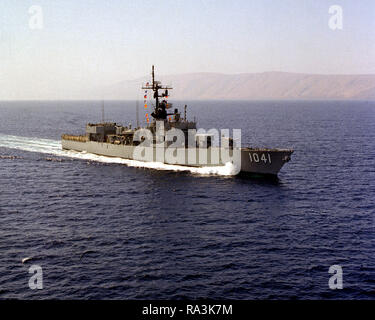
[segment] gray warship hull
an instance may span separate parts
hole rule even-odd
[[[276,176],[285,163],[289,161],[293,150],[288,149],[240,148],[241,164],[240,173],[251,174]],[[73,138],[64,137],[62,139],[62,149],[67,150],[72,150],[80,152],[84,152],[111,157],[115,157],[132,160],[138,160],[133,157],[134,150],[137,146],[129,145],[117,145],[112,143],[92,141],[78,141]],[[220,159],[219,163],[212,163],[210,155],[215,151],[219,152],[220,148],[211,147],[207,149],[207,157],[205,163],[201,164],[199,160],[199,156],[198,152],[196,160],[192,163],[185,160],[174,162],[169,162],[164,159],[163,163],[193,167],[222,166],[226,164]],[[156,152],[156,147],[148,147],[151,148],[154,155],[152,161],[157,161]],[[182,148],[187,155],[183,158],[188,160],[188,148]]]
[[[293,150],[285,149],[272,149],[242,148],[240,142],[237,146],[238,141],[233,132],[233,138],[229,138],[228,134],[222,133],[220,138],[217,129],[206,133],[197,133],[196,121],[189,121],[186,112],[187,105],[184,106],[184,116],[168,101],[170,86],[166,86],[155,80],[154,66],[152,66],[152,81],[143,85],[145,114],[147,124],[147,128],[141,128],[137,119],[137,127],[123,126],[113,122],[104,122],[104,104],[101,123],[87,123],[85,135],[76,135],[62,134],[62,148],[66,150],[72,150],[106,156],[132,160],[152,162],[160,162],[168,164],[192,167],[209,167],[226,166],[228,162],[233,164],[233,173],[239,173],[269,175],[276,176],[285,163],[289,161]],[[147,101],[150,91],[154,101],[152,113],[150,115],[154,120],[150,121]],[[219,140],[221,147],[217,147]]]

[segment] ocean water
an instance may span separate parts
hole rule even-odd
[[[283,167],[277,181],[231,176],[222,168],[213,172],[183,170],[155,165],[151,167],[137,163],[87,154],[61,151],[59,138],[62,133],[82,133],[86,122],[95,122],[101,118],[101,102],[0,102],[0,299],[182,299],[186,298],[243,299],[375,299],[375,247],[374,240],[375,186],[375,103],[363,101],[235,102],[193,101],[188,103],[188,116],[197,118],[199,128],[234,128],[242,130],[242,143],[253,146],[293,148],[292,160]],[[131,101],[105,102],[105,118],[126,124],[135,121],[135,103]],[[343,290],[331,290],[328,285],[330,265],[341,265],[343,272]],[[43,290],[30,290],[28,283],[30,278],[29,267],[34,264],[43,267]],[[144,111],[140,107],[140,118],[143,123]],[[26,257],[33,258],[22,264]]]

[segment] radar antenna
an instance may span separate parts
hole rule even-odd
[[[154,65],[152,65],[152,84],[146,83],[146,85],[142,86],[142,89],[148,90],[152,90],[154,93],[155,104],[154,111],[151,115],[157,120],[162,119],[166,119],[167,117],[167,111],[166,113],[167,104],[165,100],[159,101],[159,98],[168,98],[168,97],[169,92],[167,91],[174,88],[167,86],[163,86],[160,81],[155,81],[155,78]],[[163,94],[159,94],[159,90],[164,90]]]

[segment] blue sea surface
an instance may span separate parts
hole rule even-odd
[[[375,102],[359,101],[188,101],[188,117],[197,119],[199,128],[242,128],[242,143],[256,147],[294,148],[292,160],[283,167],[277,180],[221,176],[205,176],[182,172],[155,170],[60,156],[53,153],[62,133],[83,133],[85,124],[101,120],[101,101],[66,101],[22,102],[0,102],[0,299],[193,299],[200,298],[223,299],[375,299],[375,263],[374,224],[375,202]],[[124,124],[135,123],[135,101],[105,101],[105,118]],[[341,265],[343,272],[343,290],[333,290],[328,287],[330,265]],[[29,289],[29,267],[34,264],[43,267],[43,290]],[[144,123],[144,109],[140,109],[140,118]],[[22,264],[25,257],[33,258]]]

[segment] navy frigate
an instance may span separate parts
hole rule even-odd
[[[248,147],[243,147],[233,134],[233,138],[226,134],[210,131],[202,133],[201,130],[197,130],[196,121],[188,121],[186,111],[187,105],[184,106],[184,115],[182,116],[178,109],[173,107],[173,104],[168,102],[169,92],[173,87],[162,85],[160,81],[155,80],[154,66],[152,66],[152,80],[143,85],[145,106],[147,109],[147,94],[152,93],[152,113],[146,113],[147,126],[142,127],[137,124],[133,129],[131,125],[125,126],[112,122],[90,123],[86,124],[86,131],[84,135],[62,134],[62,149],[133,160],[156,162],[167,164],[191,167],[212,167],[233,165],[233,175],[237,173],[255,175],[276,176],[285,163],[291,159],[292,149],[276,149]]]

